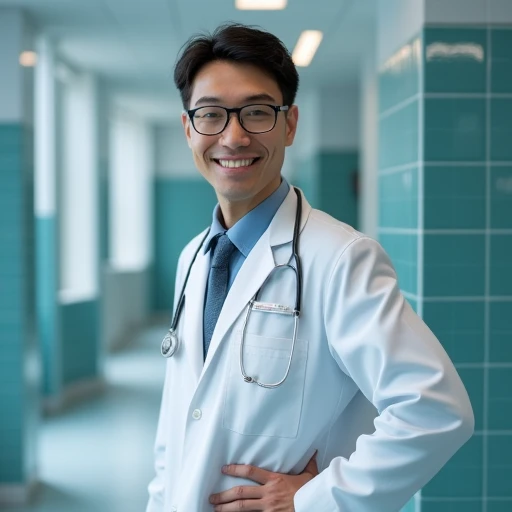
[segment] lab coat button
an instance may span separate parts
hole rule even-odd
[[[195,420],[199,420],[201,418],[202,414],[201,410],[199,409],[195,409],[192,414],[192,416]]]

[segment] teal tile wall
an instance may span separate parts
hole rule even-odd
[[[435,166],[424,164],[424,229],[484,229],[486,224],[486,166]]]
[[[471,398],[476,420],[476,434],[421,492],[421,511],[502,512],[512,510],[512,356],[512,143],[512,26],[428,26],[422,30],[422,58],[417,68],[418,90],[412,88],[407,66],[395,67],[396,59],[383,68],[380,75],[379,164],[379,239],[390,255],[398,273],[400,286],[439,339],[454,362]],[[403,150],[404,133],[411,133],[412,113],[403,112],[416,103],[420,106],[417,133],[422,134],[418,148]],[[413,251],[419,236],[422,254]],[[408,55],[408,44],[396,53]],[[424,263],[417,277],[418,261]],[[390,68],[396,69],[391,79]]]
[[[512,166],[508,166],[502,167],[492,166],[491,169],[490,209],[490,225],[491,229],[512,229]]]
[[[379,224],[381,227],[402,228],[418,228],[418,168],[415,166],[398,172],[394,172],[390,174],[382,174],[378,177],[379,193]]]
[[[449,161],[466,162],[481,161],[485,160],[486,136],[485,128],[486,112],[485,98],[424,98],[424,155],[425,161]]]
[[[424,303],[423,310],[423,318],[440,341],[454,363],[461,364],[481,363],[484,358],[484,346],[483,341],[485,333],[485,302],[481,300],[472,302],[456,301],[443,302],[437,301],[429,301]]]
[[[294,177],[294,184],[300,188],[301,188],[312,207],[319,208],[320,204],[320,198],[319,181],[318,177],[319,173],[319,162],[318,155],[315,153],[303,159],[297,164],[298,168]]]
[[[491,159],[494,161],[512,161],[512,146],[510,142],[512,130],[512,97],[507,98],[491,98],[491,125],[490,129],[491,133]]]
[[[487,46],[487,30],[483,28],[459,28],[455,30],[451,27],[428,28],[424,33],[425,61],[424,59],[425,73],[424,92],[429,93],[486,93],[487,61],[488,57]]]
[[[317,156],[317,186],[318,194],[317,198],[318,208],[338,219],[356,228],[358,227],[358,203],[355,180],[358,173],[358,153],[354,151],[322,151]]]
[[[512,488],[510,475],[512,474],[512,435],[508,434],[496,435],[489,436],[488,443],[488,462],[487,466],[488,494],[489,498],[512,498]],[[508,503],[510,508],[510,500]]]
[[[490,295],[495,296],[512,296],[512,234],[492,234],[490,238]]]
[[[414,100],[389,114],[387,113],[381,114],[379,122],[379,169],[386,169],[418,162],[419,150],[419,100]]]
[[[448,234],[424,234],[424,296],[442,297],[449,296],[454,297],[467,296],[480,297],[484,295],[485,289],[485,235],[462,234],[455,236]]]
[[[496,27],[491,32],[491,81],[492,93],[499,93],[503,94],[512,93],[512,29],[505,27]]]
[[[59,310],[57,301],[58,279],[58,246],[57,235],[58,231],[57,222],[55,216],[36,218],[36,232],[37,256],[36,260],[37,298],[36,310],[37,318],[37,323],[41,352],[43,375],[43,392],[45,396],[58,396],[61,391],[60,325]]]
[[[417,36],[401,48],[385,65],[379,74],[379,112],[382,113],[388,110],[418,94],[419,90],[419,70],[421,58],[421,39]]]
[[[432,497],[441,498],[478,498],[482,496],[483,476],[483,441],[481,436],[475,436],[467,442],[443,468],[422,490],[422,498]]]
[[[153,307],[155,311],[171,312],[173,305],[174,284],[176,273],[176,267],[180,253],[186,244],[196,235],[210,225],[212,217],[213,209],[217,201],[211,185],[204,180],[194,179],[175,179],[159,177],[155,179],[154,190],[154,227]]]
[[[29,382],[25,376],[24,368],[27,355],[35,347],[34,330],[34,283],[33,158],[31,147],[33,142],[32,131],[20,124],[0,124],[0,262],[0,359],[0,483],[21,484],[27,480],[35,454],[35,448],[32,440],[36,437],[35,424],[30,420],[37,415],[39,406],[33,387],[39,383]]]
[[[99,365],[100,341],[100,304],[99,299],[68,304],[61,304],[59,314],[61,322],[62,350],[62,384],[66,385],[85,380],[97,378],[100,372]]]
[[[381,234],[379,236],[379,241],[393,262],[398,278],[399,285],[402,291],[415,295],[417,294],[418,260],[417,250],[418,244],[418,235],[402,234]]]

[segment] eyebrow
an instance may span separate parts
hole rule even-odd
[[[248,96],[244,98],[242,102],[248,102],[267,101],[272,103],[276,103],[275,98],[270,95],[266,93],[257,94]],[[196,101],[195,104],[197,106],[201,104],[219,104],[224,102],[220,98],[212,96],[203,96]]]

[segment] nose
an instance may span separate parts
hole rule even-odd
[[[240,147],[245,147],[251,144],[249,133],[244,130],[240,123],[236,114],[231,112],[230,118],[228,124],[223,132],[222,132],[220,141],[223,146],[233,149]]]

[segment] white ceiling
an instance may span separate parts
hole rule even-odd
[[[302,30],[319,29],[324,32],[324,39],[310,67],[300,69],[301,91],[320,85],[329,86],[358,82],[359,62],[367,41],[373,39],[376,0],[288,0],[288,7],[282,11],[240,11],[235,9],[233,0],[0,0],[0,7],[13,7],[25,9],[39,30],[52,37],[61,56],[68,62],[78,68],[94,71],[106,80],[120,102],[154,119],[165,119],[181,107],[172,79],[172,70],[178,51],[187,38],[200,31],[213,29],[222,22],[235,21],[260,26],[274,33],[292,50]]]

